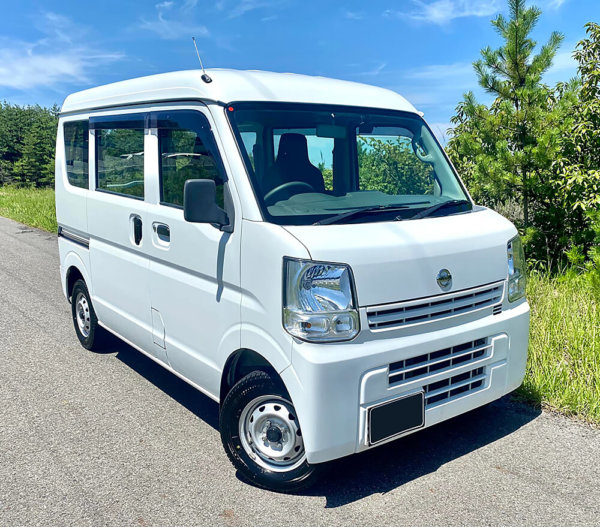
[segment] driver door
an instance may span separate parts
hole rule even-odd
[[[212,119],[207,109],[200,107],[153,113],[151,134],[156,138],[157,145],[159,196],[158,202],[150,205],[146,214],[151,227],[149,278],[154,345],[165,347],[170,366],[203,389],[218,397],[223,348],[232,338],[239,346],[240,297],[240,229],[227,233],[212,225],[186,222],[183,215],[183,188],[187,179],[214,179],[217,189],[217,201],[223,202],[227,177],[212,130]]]

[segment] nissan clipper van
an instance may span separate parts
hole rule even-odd
[[[62,287],[71,305],[75,331],[84,348],[97,349],[108,330],[220,404],[220,435],[229,459],[248,481],[271,490],[292,491],[313,482],[325,462],[378,446],[488,403],[519,387],[525,374],[530,309],[525,298],[525,261],[515,226],[491,210],[475,205],[422,115],[400,95],[384,89],[355,83],[300,75],[213,69],[170,73],[120,82],[69,95],[61,110],[56,153],[56,199]]]

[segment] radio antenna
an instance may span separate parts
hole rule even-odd
[[[203,73],[201,76],[202,80],[206,83],[211,83],[212,81],[211,77],[207,74],[204,68],[197,46],[195,37],[192,36],[192,38],[196,52]]]

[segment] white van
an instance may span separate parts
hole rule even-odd
[[[355,83],[300,75],[218,69],[170,73],[116,83],[69,95],[62,106],[56,150],[56,199],[62,286],[70,301],[76,333],[85,348],[98,348],[106,329],[220,403],[220,433],[228,457],[247,480],[265,488],[287,492],[312,483],[324,462],[370,449],[498,399],[521,385],[525,370],[529,323],[522,246],[514,226],[496,213],[474,203],[421,114],[400,95],[384,89]]]

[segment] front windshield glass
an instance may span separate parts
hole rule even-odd
[[[317,223],[350,223],[408,219],[430,207],[434,216],[454,214],[471,210],[472,205],[439,145],[423,120],[418,115],[396,111],[316,105],[273,103],[239,103],[230,105],[227,110],[239,143],[258,200],[266,220],[283,225],[301,225]]]

